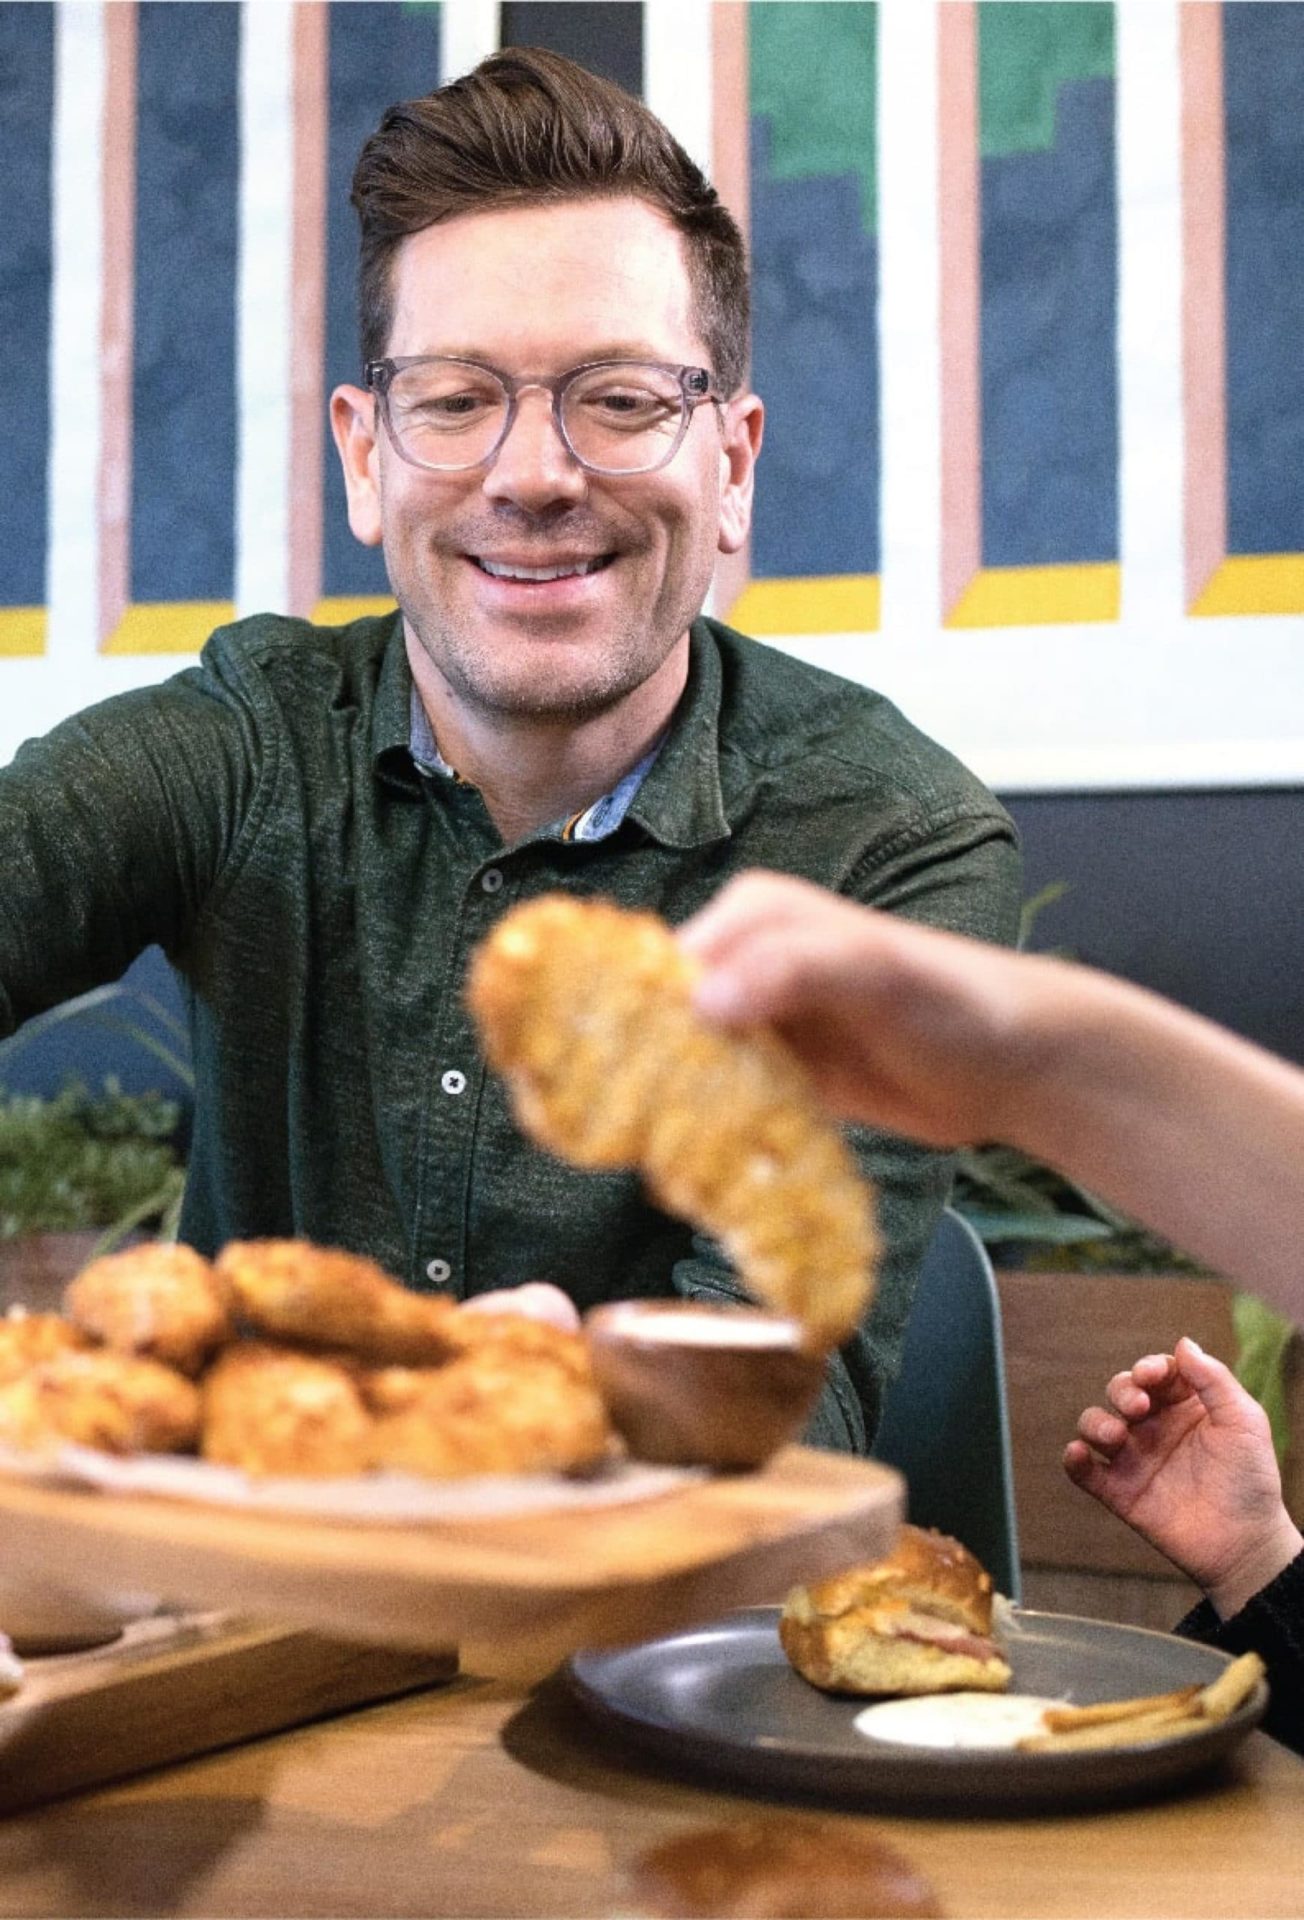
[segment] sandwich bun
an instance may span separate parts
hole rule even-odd
[[[779,1625],[780,1642],[791,1665],[809,1682],[822,1690],[864,1695],[909,1695],[961,1690],[1003,1691],[1012,1673],[992,1635],[993,1594],[991,1577],[961,1543],[936,1531],[904,1525],[892,1553],[880,1561],[855,1566],[818,1584],[794,1588],[785,1603]]]

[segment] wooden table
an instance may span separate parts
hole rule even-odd
[[[452,1684],[0,1821],[0,1914],[8,1916],[261,1915],[616,1915],[632,1911],[625,1873],[643,1849],[682,1831],[780,1806],[675,1780],[638,1761],[617,1738],[593,1730],[555,1676],[536,1686],[478,1677],[473,1652],[464,1676]],[[1304,1915],[1304,1762],[1255,1733],[1216,1782],[1163,1803],[1073,1816],[971,1821],[838,1813],[887,1840],[931,1879],[949,1916],[1234,1916]]]

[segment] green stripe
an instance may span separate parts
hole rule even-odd
[[[1115,69],[1114,7],[1103,0],[984,0],[979,9],[980,144],[983,157],[1050,149],[1054,145],[1059,88],[1066,81],[1113,76]]]
[[[866,0],[758,0],[748,11],[750,108],[772,122],[772,177],[782,180],[855,173],[860,179],[864,231],[872,235],[877,227],[876,136],[877,5]]]

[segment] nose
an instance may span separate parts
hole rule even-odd
[[[483,487],[487,498],[520,506],[536,512],[554,504],[572,502],[584,497],[588,476],[561,439],[548,390],[540,388],[521,388],[518,393],[516,413],[511,428],[484,476]]]

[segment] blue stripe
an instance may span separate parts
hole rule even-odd
[[[876,573],[879,568],[879,503],[878,260],[876,239],[864,231],[861,177],[852,173],[776,180],[770,166],[770,117],[758,114],[751,120],[751,242],[753,281],[753,384],[767,406],[765,449],[754,509],[752,571],[756,578]]]
[[[236,320],[238,208],[238,72],[240,8],[207,0],[175,5],[155,0],[140,7],[139,24],[132,509],[132,599],[137,602],[230,598],[233,592],[236,452]]]
[[[1118,559],[1117,232],[1113,79],[1094,78],[1064,83],[1059,90],[1056,141],[1051,151],[986,157],[981,164],[981,338],[983,562],[988,567],[1110,562]]]
[[[6,213],[0,223],[0,326],[13,398],[0,442],[0,500],[3,504],[3,536],[0,540],[0,606],[38,606],[45,600],[48,496],[49,382],[52,252],[51,215],[54,7],[4,5],[0,7],[0,200]]]
[[[1304,6],[1293,0],[1244,0],[1223,9],[1227,203],[1226,292],[1228,480],[1228,546],[1236,554],[1304,551]]]
[[[591,71],[613,81],[638,98],[643,92],[643,6],[624,0],[548,0],[506,0],[500,9],[500,45],[542,47],[576,60]]]
[[[327,205],[326,392],[341,382],[359,384],[361,372],[356,299],[358,227],[349,197],[353,172],[361,148],[390,104],[432,91],[439,83],[439,6],[411,6],[380,0],[365,6],[334,0],[329,9],[329,115]],[[388,586],[380,550],[361,547],[349,531],[343,482],[334,443],[327,434],[324,481],[323,580],[326,595],[386,594]]]

